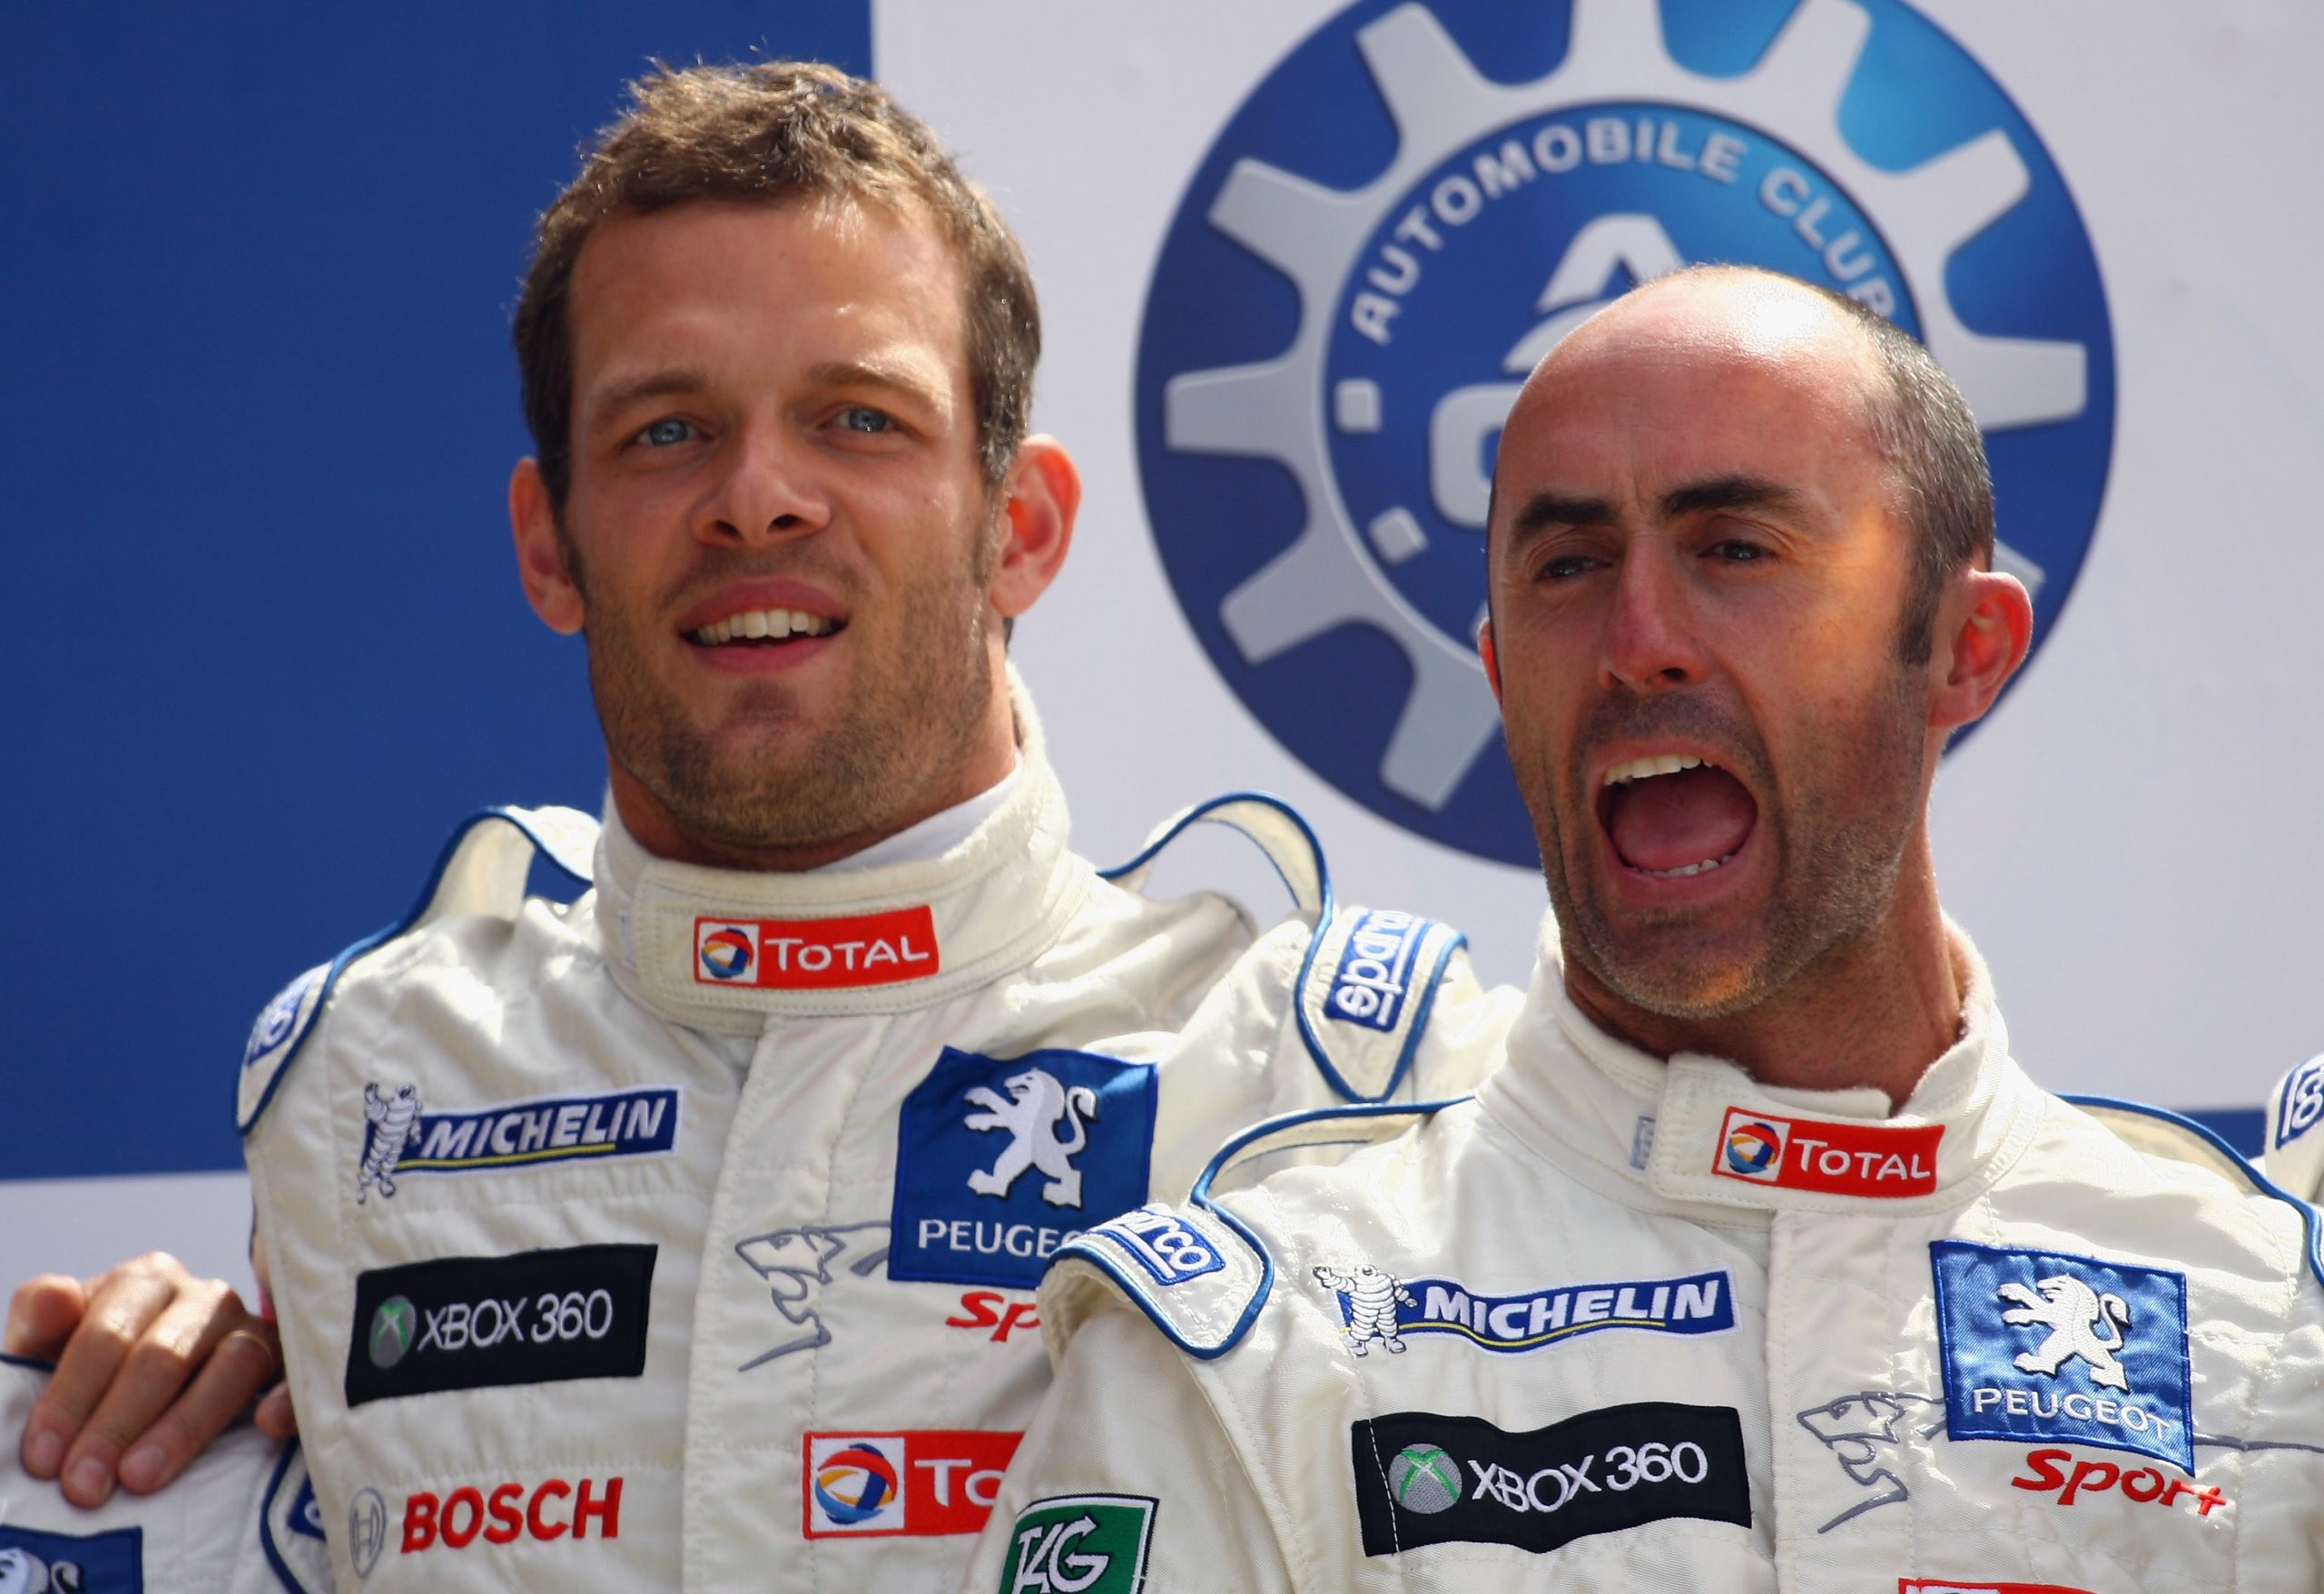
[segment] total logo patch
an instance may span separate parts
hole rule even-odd
[[[1354,0],[1295,43],[1232,113],[1189,179],[1152,271],[1134,375],[1139,478],[1158,555],[1187,625],[1231,690],[1288,752],[1383,819],[1457,850],[1531,868],[1538,848],[1500,746],[1500,722],[1474,645],[1485,598],[1484,526],[1501,427],[1522,378],[1577,324],[1634,285],[1704,260],[1770,268],[1852,296],[1923,340],[1963,389],[1988,440],[1999,500],[2043,505],[2041,517],[2014,516],[1994,563],[2026,582],[2046,637],[2096,534],[2114,432],[2114,357],[2103,283],[2064,175],[2003,85],[1939,26],[1903,0]]]
[[[925,1079],[907,1096],[901,1115],[888,1270],[890,1278],[1030,1290],[1058,1247],[1083,1231],[1138,1205],[1147,1196],[1157,1103],[1155,1068],[1084,1052],[1051,1048],[1005,1060],[946,1048]]]
[[[1955,1440],[2051,1441],[2132,1451],[2171,1463],[2191,1477],[2194,1473],[2185,1277],[2179,1273],[2061,1253],[1988,1247],[1958,1240],[1931,1243],[1944,1375],[1947,1433]]]
[[[981,1530],[989,1518],[1006,1469],[1022,1437],[1020,1432],[970,1431],[899,1431],[867,1434],[808,1433],[803,1476],[803,1530],[806,1537],[932,1536],[967,1535]]]
[[[1499,1543],[1541,1555],[1581,1538],[1666,1520],[1692,1519],[1750,1526],[1748,1477],[1739,1415],[1734,1408],[1640,1402],[1590,1412],[1541,1429],[1511,1434],[1482,1418],[1409,1412],[1358,1421],[1351,1426],[1352,1458],[1364,1546],[1367,1556],[1391,1555],[1426,1545],[1453,1542]]]
[[[998,1587],[1001,1594],[1137,1594],[1143,1588],[1158,1504],[1150,1497],[1090,1494],[1046,1498],[1030,1502],[1016,1518]]]
[[[1787,1117],[1731,1107],[1726,1112],[1711,1159],[1711,1172],[1723,1177],[1790,1189],[1852,1196],[1902,1197],[1930,1194],[1936,1188],[1938,1148],[1945,1130],[1942,1125],[1898,1126]]]
[[[1608,1284],[1562,1285],[1514,1294],[1472,1293],[1457,1280],[1433,1277],[1403,1280],[1367,1264],[1343,1268],[1316,1266],[1314,1276],[1337,1299],[1345,1335],[1354,1354],[1364,1355],[1374,1342],[1401,1353],[1406,1335],[1455,1336],[1491,1352],[1512,1353],[1532,1351],[1586,1334],[1618,1329],[1697,1335],[1734,1327],[1731,1280],[1723,1271],[1679,1278]]]
[[[651,1087],[606,1093],[524,1099],[452,1113],[428,1113],[417,1086],[407,1083],[388,1087],[371,1081],[365,1088],[362,1103],[363,1125],[356,1182],[356,1202],[364,1204],[372,1191],[392,1199],[399,1176],[500,1171],[550,1164],[667,1155],[675,1149],[682,1117],[683,1096],[677,1087]]]
[[[143,1594],[143,1530],[132,1527],[88,1535],[50,1533],[0,1523],[0,1594]]]
[[[1898,1583],[1898,1594],[2090,1594],[2086,1589],[2061,1585],[2014,1582],[1966,1582],[1945,1579],[1930,1579],[1902,1578]]]
[[[382,1399],[452,1391],[602,1377],[637,1378],[645,1369],[651,1285],[657,1249],[652,1245],[595,1245],[492,1257],[449,1258],[365,1272],[358,1275],[356,1305],[344,1385],[350,1407]]]
[[[545,1542],[565,1540],[618,1539],[624,1480],[617,1476],[604,1480],[550,1478],[531,1486],[509,1481],[491,1487],[462,1486],[446,1492],[415,1491],[407,1497],[401,1518],[399,1553],[408,1556],[437,1550],[465,1550],[474,1545],[504,1546],[524,1540]]]
[[[694,978],[696,984],[743,986],[778,989],[821,990],[893,984],[930,977],[940,971],[940,956],[931,908],[924,905],[870,915],[803,920],[738,920],[696,918]]]

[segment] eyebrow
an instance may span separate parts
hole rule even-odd
[[[646,399],[699,391],[711,385],[707,374],[694,368],[671,368],[650,372],[615,384],[589,398],[587,410],[596,414],[618,412]]]
[[[1734,474],[1681,486],[1665,495],[1660,507],[1665,519],[1675,519],[1707,511],[1745,509],[1797,510],[1801,503],[1800,497],[1790,489],[1766,479]]]
[[[819,387],[847,387],[868,386],[901,392],[933,408],[943,405],[947,394],[925,382],[910,365],[892,365],[851,360],[823,362],[809,369],[809,379]]]
[[[1611,505],[1605,499],[1564,497],[1552,493],[1537,493],[1523,502],[1512,522],[1512,531],[1521,534],[1556,526],[1580,526],[1606,524],[1616,517]]]

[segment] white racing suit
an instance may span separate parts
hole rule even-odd
[[[1301,910],[1256,940],[1240,908],[1213,895],[1153,902],[1135,890],[1154,848],[1116,882],[1067,851],[1064,804],[1023,704],[1021,766],[1007,800],[941,859],[833,872],[750,875],[668,863],[567,811],[488,815],[456,841],[412,920],[293,984],[261,1018],[242,1075],[242,1122],[289,1375],[342,1589],[935,1589],[956,1579],[1048,1375],[1030,1294],[1049,1255],[1070,1234],[1159,1195],[1181,1195],[1226,1136],[1275,1111],[1356,1098],[1414,1099],[1467,1087],[1516,1002],[1479,991],[1454,932],[1427,920],[1334,905],[1306,827],[1273,800],[1235,799],[1190,815],[1237,823],[1267,846]],[[522,896],[537,849],[596,885],[567,909]]]
[[[328,1594],[332,1586],[323,1532],[296,1442],[279,1446],[247,1426],[219,1438],[166,1490],[143,1497],[118,1491],[103,1506],[86,1510],[68,1503],[55,1483],[33,1479],[22,1470],[15,1444],[0,1445],[0,1594]],[[19,1435],[50,1373],[48,1363],[0,1355],[0,1432]]]
[[[1960,940],[1970,979],[1963,1033],[1893,1117],[1883,1092],[1769,1089],[1712,1057],[1651,1058],[1604,1036],[1566,999],[1552,949],[1493,1072],[1472,1098],[1424,1117],[1393,1108],[1368,1120],[1403,1133],[1327,1167],[1297,1168],[1215,1204],[1146,1210],[1067,1246],[1039,1292],[1045,1334],[1062,1356],[1057,1384],[1020,1451],[965,1589],[1090,1593],[1532,1589],[1934,1594],[1941,1590],[2314,1590],[2324,1586],[2324,1300],[2311,1213],[2267,1192],[2225,1146],[2150,1109],[2071,1105],[2034,1087],[2012,1060],[1984,971]],[[1256,1135],[1245,1148],[1361,1133],[1365,1118],[1335,1112]]]

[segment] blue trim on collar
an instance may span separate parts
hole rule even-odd
[[[2201,1124],[2168,1110],[2142,1103],[2094,1094],[2062,1095],[2068,1104],[2142,1115],[2183,1129],[2221,1153],[2259,1191],[2290,1205],[2301,1217],[2306,1243],[2306,1262],[2319,1284],[2324,1285],[2324,1220],[2317,1208],[2278,1186],[2219,1135]]]
[[[275,1500],[279,1497],[290,1469],[300,1451],[299,1442],[295,1438],[288,1441],[260,1498],[259,1510],[259,1531],[261,1546],[271,1569],[285,1589],[292,1594],[312,1594],[291,1570],[277,1545],[271,1529],[271,1513]]]
[[[417,900],[398,920],[350,945],[331,960],[315,999],[311,1016],[291,1042],[290,1049],[274,1068],[267,1087],[246,1120],[241,1115],[241,1068],[236,1072],[234,1117],[238,1134],[246,1137],[263,1116],[319,1022],[338,979],[353,961],[403,934],[422,918],[433,900],[446,871],[462,842],[476,827],[488,820],[504,820],[533,843],[536,867],[545,858],[557,873],[567,877],[586,890],[594,883],[566,867],[515,808],[497,804],[469,815],[456,827],[441,849]]]
[[[54,1373],[57,1363],[49,1360],[22,1356],[0,1352],[0,1365],[15,1366],[44,1373]]]
[[[1098,877],[1112,882],[1149,864],[1194,824],[1205,822],[1221,823],[1251,838],[1296,900],[1299,891],[1265,846],[1229,819],[1218,817],[1216,811],[1232,805],[1253,802],[1273,809],[1291,822],[1310,848],[1315,865],[1322,906],[1322,922],[1329,922],[1334,894],[1321,841],[1305,818],[1285,800],[1274,794],[1255,790],[1228,792],[1195,805],[1125,863],[1098,871]]]

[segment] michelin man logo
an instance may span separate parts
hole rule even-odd
[[[966,1184],[978,1195],[1006,1199],[1018,1177],[1036,1168],[1048,1177],[1040,1195],[1051,1206],[1081,1206],[1081,1176],[1069,1160],[1088,1147],[1086,1121],[1098,1117],[1097,1092],[1087,1087],[1065,1087],[1051,1073],[1034,1068],[1005,1079],[1008,1098],[981,1085],[966,1092],[965,1099],[979,1110],[964,1119],[964,1127],[976,1132],[1007,1129],[1011,1140],[990,1169],[970,1172]],[[1064,1136],[1054,1132],[1059,1124],[1068,1127]]]
[[[1318,1265],[1313,1271],[1318,1282],[1339,1294],[1344,1323],[1343,1331],[1354,1355],[1366,1355],[1371,1341],[1381,1340],[1391,1353],[1402,1353],[1406,1347],[1400,1334],[1396,1305],[1419,1306],[1401,1280],[1365,1263],[1350,1271]]]
[[[1996,1294],[2013,1307],[2002,1314],[2003,1322],[2013,1326],[2043,1326],[2053,1331],[2038,1349],[2014,1356],[2014,1365],[2024,1371],[2055,1377],[2065,1363],[2078,1357],[2088,1363],[2091,1383],[2129,1392],[2130,1382],[2115,1353],[2122,1348],[2132,1314],[2121,1295],[2098,1292],[2083,1280],[2065,1274],[2053,1274],[2037,1280],[2038,1292],[2014,1282],[2001,1284]],[[2113,1331],[2111,1338],[2101,1338],[2098,1331],[2111,1322]]]
[[[397,1087],[391,1095],[383,1095],[378,1083],[366,1083],[363,1107],[367,1122],[366,1141],[358,1175],[357,1201],[364,1204],[368,1190],[375,1185],[384,1197],[392,1198],[397,1191],[393,1176],[405,1152],[420,1141],[422,1105],[416,1087],[409,1083]]]
[[[1766,265],[1848,292],[1922,338],[1962,385],[1987,436],[2005,521],[1997,561],[2034,592],[2037,645],[2073,583],[2095,525],[2113,432],[2112,341],[2093,254],[2064,183],[2031,126],[1972,58],[1901,0],[1555,0],[1520,9],[1480,0],[1359,0],[1317,30],[1261,84],[1222,133],[1187,192],[1155,271],[1137,373],[1141,472],[1151,522],[1176,595],[1214,664],[1273,734],[1330,782],[1389,819],[1455,848],[1531,867],[1536,845],[1502,760],[1489,755],[1499,724],[1473,647],[1483,607],[1484,511],[1500,424],[1522,377],[1581,320],[1633,285],[1700,259]],[[1861,73],[1877,77],[1878,93],[1851,93]]]

